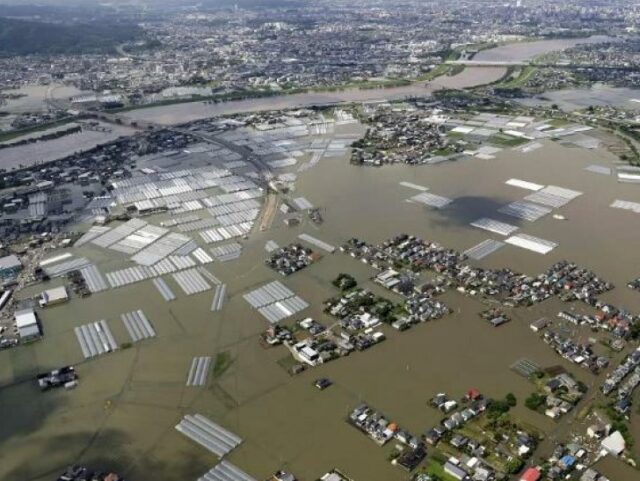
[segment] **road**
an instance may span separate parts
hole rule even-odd
[[[244,146],[238,145],[219,136],[206,134],[202,132],[186,130],[177,128],[167,128],[171,131],[190,135],[200,139],[208,143],[212,143],[225,148],[240,155],[245,160],[252,164],[259,174],[262,180],[266,183],[273,178],[273,174],[267,164],[260,157],[256,155],[248,148]]]

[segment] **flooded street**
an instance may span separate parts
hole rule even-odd
[[[514,416],[545,431],[555,430],[553,420],[524,408],[523,402],[534,386],[509,367],[524,357],[544,367],[560,365],[595,389],[601,380],[560,358],[527,327],[542,315],[553,319],[565,306],[555,299],[515,313],[513,322],[494,329],[477,316],[483,305],[452,291],[443,296],[455,313],[402,333],[384,326],[387,342],[293,377],[278,363],[290,355],[284,347],[264,349],[257,339],[268,323],[244,301],[241,294],[277,278],[312,305],[300,316],[311,316],[327,325],[335,322],[322,312],[322,301],[338,293],[329,283],[339,272],[351,272],[361,284],[390,299],[399,300],[370,281],[374,269],[340,253],[328,254],[307,269],[284,279],[264,265],[266,240],[285,245],[303,231],[337,246],[354,235],[375,243],[401,232],[415,234],[461,251],[489,237],[467,224],[481,216],[494,216],[497,208],[526,194],[503,182],[512,177],[579,190],[584,194],[560,211],[569,220],[557,221],[550,216],[519,227],[526,233],[555,241],[560,246],[546,257],[507,245],[481,263],[536,274],[565,257],[593,270],[618,286],[607,298],[634,311],[640,311],[640,294],[624,287],[627,281],[639,275],[640,257],[635,229],[628,228],[638,215],[607,207],[616,198],[640,202],[640,188],[582,170],[593,163],[611,166],[616,159],[605,151],[570,148],[547,140],[544,147],[527,154],[504,149],[492,160],[471,159],[432,166],[365,168],[350,165],[346,157],[323,158],[316,167],[300,174],[295,195],[302,195],[321,208],[326,221],[319,227],[307,220],[300,227],[288,228],[279,216],[270,231],[253,233],[243,244],[245,253],[237,261],[213,264],[208,268],[228,286],[228,299],[221,313],[210,312],[212,291],[165,303],[150,281],[110,290],[42,311],[44,339],[35,344],[0,352],[0,411],[14,413],[0,422],[0,478],[7,481],[45,481],[71,461],[111,466],[131,479],[195,479],[217,462],[216,457],[194,445],[173,428],[184,414],[202,413],[245,439],[227,458],[261,480],[283,466],[309,481],[336,466],[359,481],[402,481],[409,476],[386,461],[392,447],[380,448],[344,421],[349,411],[363,400],[418,435],[440,420],[441,413],[427,406],[427,400],[439,391],[458,398],[472,386],[496,399],[512,391],[519,400]],[[106,318],[117,340],[128,338],[119,314],[142,308],[154,325],[159,337],[85,362],[72,330],[79,325]],[[206,388],[184,387],[191,357],[224,353],[233,359],[229,368],[215,373]],[[81,384],[73,391],[37,392],[32,375],[66,364],[77,365]],[[429,187],[430,192],[456,199],[446,209],[432,210],[404,201],[416,192],[398,184],[402,180]],[[88,244],[73,251],[94,260],[103,273],[127,265],[126,256]],[[614,481],[633,481],[635,473],[616,463],[603,469]],[[320,393],[311,383],[322,375],[333,379],[334,386]],[[22,291],[22,297],[39,293],[41,286]],[[169,275],[166,280],[174,292],[181,292]],[[146,219],[156,224],[168,216],[158,215]]]

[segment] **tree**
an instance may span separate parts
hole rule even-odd
[[[525,406],[529,409],[536,411],[544,404],[546,400],[546,396],[534,392],[529,396],[525,400]]]
[[[513,393],[508,393],[505,398],[505,400],[510,407],[515,407],[517,403],[517,399]]]
[[[523,468],[524,464],[524,463],[521,459],[517,458],[512,458],[511,460],[507,462],[506,468],[508,472],[508,473],[513,474],[517,473]]]
[[[488,407],[488,416],[495,419],[508,412],[510,408],[509,404],[504,400],[493,400]]]

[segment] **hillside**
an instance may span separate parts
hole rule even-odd
[[[143,37],[143,31],[135,25],[87,24],[65,25],[12,19],[0,16],[0,56],[39,54],[101,53],[111,51],[120,43],[137,39]]]

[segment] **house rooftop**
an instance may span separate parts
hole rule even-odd
[[[535,467],[529,467],[523,474],[520,478],[520,481],[537,481],[540,479],[541,475],[540,469]]]

